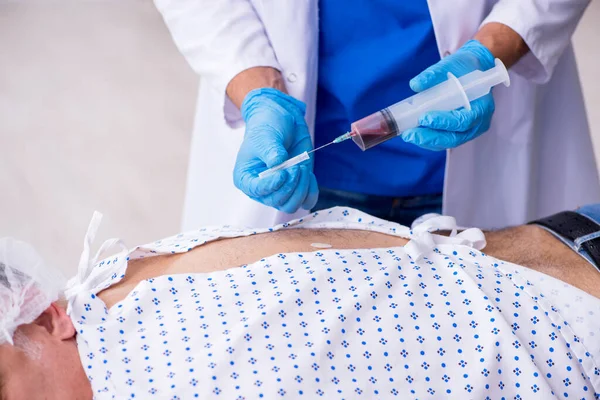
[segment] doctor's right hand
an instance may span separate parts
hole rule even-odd
[[[278,90],[270,88],[254,89],[246,95],[241,107],[242,116],[246,124],[245,136],[237,157],[233,174],[235,186],[251,198],[261,203],[287,213],[294,213],[300,208],[311,210],[318,200],[318,188],[311,161],[283,170],[262,179],[258,177],[259,173],[313,148],[307,125],[304,118],[305,112],[305,104]]]

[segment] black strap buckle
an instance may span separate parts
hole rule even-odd
[[[600,232],[600,225],[585,216],[572,211],[565,211],[528,223],[540,225],[573,242],[582,237],[593,233]],[[581,246],[592,259],[596,267],[600,270],[600,237],[585,241]]]

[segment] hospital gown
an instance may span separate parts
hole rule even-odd
[[[412,230],[351,209],[337,207],[271,229],[252,230],[229,227],[207,228],[182,234],[133,249],[91,265],[92,270],[71,282],[69,311],[76,328],[78,349],[96,399],[210,399],[277,399],[281,398],[380,399],[545,399],[556,398],[597,399],[600,388],[600,300],[548,276],[490,257],[477,250],[477,230],[448,239],[428,232],[437,228],[453,228],[447,224],[426,223]],[[261,232],[296,228],[360,229],[404,237],[411,240],[406,247],[344,250],[331,249],[297,253],[276,254],[246,265],[217,272],[167,275],[141,281],[127,297],[108,310],[96,293],[117,283],[126,274],[127,260],[189,251],[216,238],[247,236]]]

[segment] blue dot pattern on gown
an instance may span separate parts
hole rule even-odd
[[[210,273],[168,275],[142,281],[126,298],[109,310],[95,294],[123,278],[129,259],[184,252],[216,238],[245,236],[271,230],[295,228],[342,228],[370,230],[420,240],[409,228],[383,221],[352,209],[334,208],[267,230],[250,230],[227,227],[208,228],[179,235],[133,249],[127,258],[113,257],[94,266],[93,285],[77,294],[71,304],[81,359],[97,399],[129,398],[148,399],[259,399],[328,397],[337,399],[414,398],[505,399],[600,398],[599,324],[600,300],[552,278],[487,256],[468,245],[438,242],[418,256],[410,255],[409,246],[377,249],[338,250],[277,254],[239,268]],[[577,297],[577,324],[568,317],[569,305],[555,306],[553,299]],[[547,296],[535,283],[538,279],[554,292]]]

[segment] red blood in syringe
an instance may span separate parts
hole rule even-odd
[[[397,136],[396,124],[386,108],[384,109],[355,122],[351,126],[351,135],[353,140],[363,151],[368,149]]]

